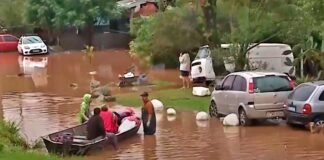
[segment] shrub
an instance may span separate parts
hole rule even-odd
[[[158,13],[150,17],[138,18],[132,20],[131,25],[131,34],[136,37],[130,44],[131,52],[136,55],[136,56],[146,60],[148,62],[156,64],[160,63],[164,63],[168,67],[174,67],[178,65],[178,56],[180,52],[188,52],[203,45],[205,38],[203,32],[205,26],[201,11],[199,9],[189,6],[184,7],[176,7],[170,10],[163,12]]]

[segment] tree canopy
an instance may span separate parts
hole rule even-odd
[[[114,18],[120,14],[120,11],[117,6],[117,0],[61,0],[27,0],[27,18],[29,22],[35,25],[48,29],[52,30],[59,29],[66,26],[78,27],[87,30],[88,35],[86,39],[87,40],[87,44],[92,45],[93,26],[99,21],[107,21],[112,18]]]

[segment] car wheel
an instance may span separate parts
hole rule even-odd
[[[251,125],[251,121],[248,117],[244,109],[240,109],[239,112],[239,124],[242,126],[247,126]]]
[[[321,118],[317,118],[314,120],[314,124],[317,126],[324,126],[324,118],[320,117]]]
[[[216,103],[213,101],[210,103],[209,110],[210,117],[217,117],[215,118],[219,117],[219,116]]]

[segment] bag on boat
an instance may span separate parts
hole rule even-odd
[[[119,127],[118,130],[119,133],[122,133],[131,129],[135,127],[136,126],[136,122],[134,121],[128,120],[130,119],[125,118],[125,119]]]

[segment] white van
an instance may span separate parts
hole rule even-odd
[[[274,43],[262,43],[248,51],[247,58],[249,59],[250,69],[250,70],[255,71],[266,71],[284,73],[288,73],[291,75],[295,75],[295,68],[292,64],[294,60],[294,58],[291,47],[290,46],[286,44]],[[224,57],[224,62],[226,70],[230,72],[234,72],[235,64],[231,61],[227,61]],[[229,49],[231,45],[232,44],[223,44],[220,46],[224,49]],[[227,57],[227,59],[231,59],[231,57]],[[253,47],[254,44],[249,45]]]
[[[208,45],[207,45],[199,48],[199,50],[194,60],[191,65],[191,76],[193,83],[206,83],[207,85],[215,81],[216,77],[213,67],[213,63],[211,55],[211,52]]]

